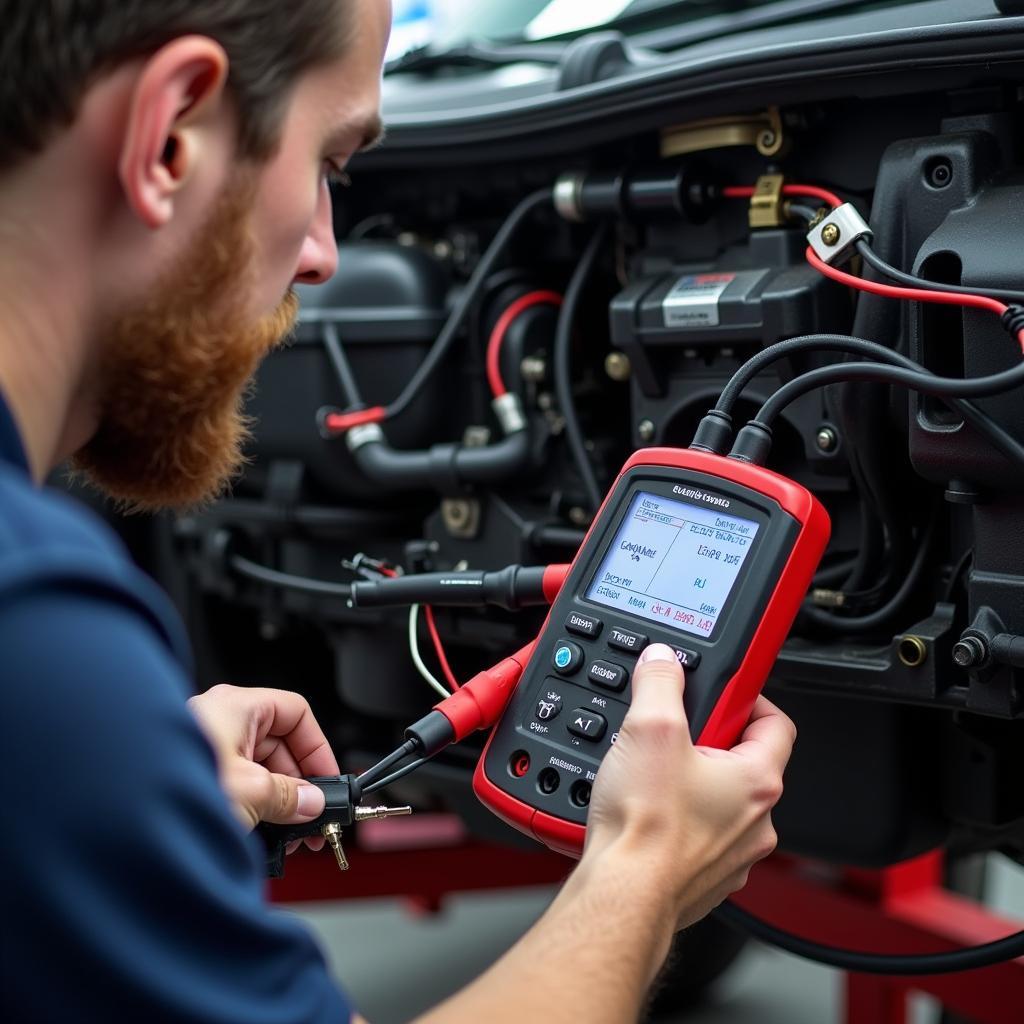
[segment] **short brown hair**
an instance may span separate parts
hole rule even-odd
[[[230,63],[228,84],[239,112],[239,155],[256,158],[268,157],[277,144],[286,97],[300,75],[307,69],[342,55],[348,40],[347,0],[0,0],[0,169],[10,168],[32,153],[42,150],[54,131],[73,122],[85,91],[95,79],[124,60],[152,53],[176,37],[193,33],[213,38],[225,49]]]

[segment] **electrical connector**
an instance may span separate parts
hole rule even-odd
[[[830,266],[845,261],[853,254],[857,242],[861,240],[870,241],[873,237],[870,227],[851,203],[844,203],[831,211],[807,233],[807,241],[819,259]]]

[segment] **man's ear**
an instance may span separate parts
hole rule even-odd
[[[154,229],[166,224],[173,214],[175,196],[191,177],[221,119],[232,116],[224,101],[228,67],[226,52],[214,40],[201,36],[186,36],[173,40],[147,59],[134,86],[118,164],[119,177],[130,208],[143,223]]]

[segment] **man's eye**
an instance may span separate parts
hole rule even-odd
[[[324,174],[327,181],[330,185],[342,187],[348,187],[351,183],[351,178],[344,170],[332,161],[327,160],[324,164]]]

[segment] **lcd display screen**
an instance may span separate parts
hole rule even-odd
[[[643,491],[636,493],[585,595],[589,600],[704,638],[712,633],[749,552],[760,524],[722,512]]]

